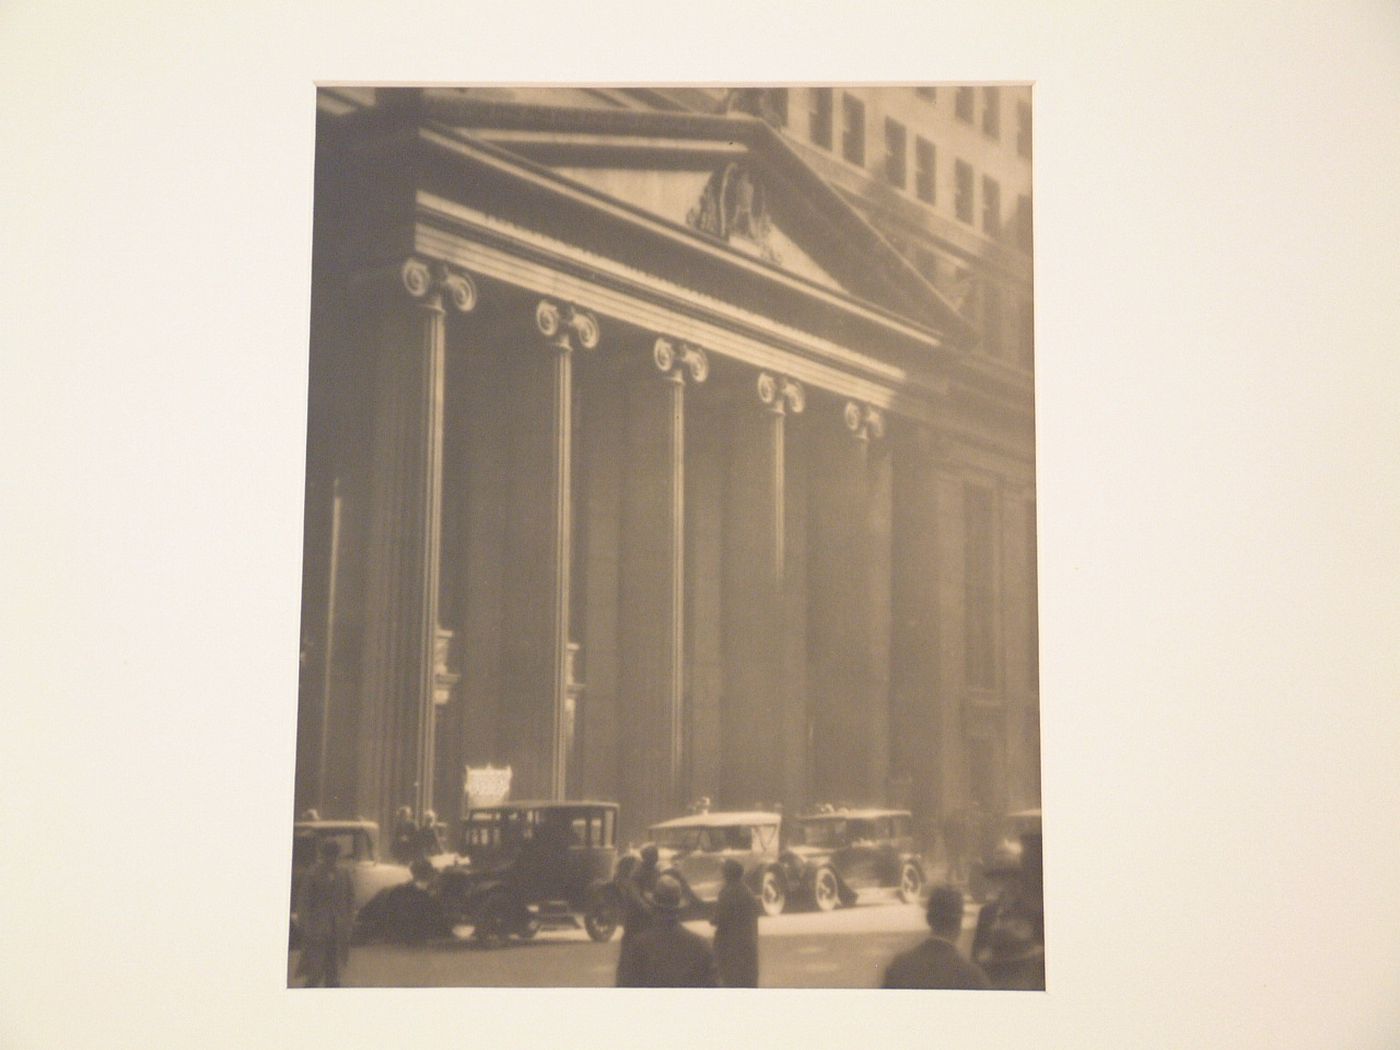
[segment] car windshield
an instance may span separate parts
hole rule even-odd
[[[846,823],[844,819],[825,819],[799,822],[795,827],[794,844],[825,848],[833,848],[844,844]]]

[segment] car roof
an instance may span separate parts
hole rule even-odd
[[[911,816],[911,812],[907,810],[865,808],[863,809],[838,809],[832,812],[802,814],[796,819],[804,821],[840,819],[852,818],[857,819],[873,819],[894,816]]]
[[[652,830],[667,828],[707,827],[722,827],[748,825],[767,825],[780,823],[781,814],[769,811],[733,811],[729,812],[716,812],[688,815],[663,822],[652,826]]]
[[[294,830],[301,831],[339,831],[360,829],[371,830],[377,830],[378,826],[375,822],[360,820],[320,820],[316,821],[299,821],[294,823]]]
[[[608,801],[576,800],[561,801],[555,800],[523,800],[505,802],[488,805],[470,807],[468,814],[479,812],[498,812],[535,809],[563,809],[596,808],[618,809],[618,803]]]
[[[1020,820],[1041,819],[1042,813],[1040,808],[1035,808],[1014,812],[1007,814],[1007,818],[1011,819]]]

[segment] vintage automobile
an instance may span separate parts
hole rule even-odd
[[[585,928],[592,940],[605,941],[612,937],[620,918],[609,880],[617,857],[616,840],[618,807],[615,803],[592,801],[519,801],[471,809],[462,822],[460,850],[469,858],[469,864],[448,866],[438,873],[436,892],[450,919],[456,924],[472,926],[475,938],[488,941],[533,937],[541,928]]]
[[[703,911],[713,905],[723,884],[722,866],[727,859],[738,860],[744,867],[744,881],[759,899],[766,915],[775,915],[784,911],[789,893],[784,868],[779,864],[781,814],[765,811],[738,811],[693,814],[654,825],[650,830],[651,841],[658,849],[660,871],[677,875],[685,891],[688,909]]]
[[[305,873],[314,865],[319,855],[322,841],[335,840],[340,846],[339,863],[349,870],[354,895],[354,906],[357,913],[372,898],[382,890],[410,880],[411,876],[406,866],[378,861],[378,825],[373,822],[357,820],[305,820],[294,823],[291,931],[293,944],[298,940],[296,906]]]
[[[998,874],[1014,871],[1019,867],[1023,849],[1023,836],[1042,834],[1041,810],[1036,808],[1009,813],[996,822],[987,838],[985,847],[969,871],[969,891],[976,901],[986,900],[991,890],[989,879]]]
[[[842,905],[851,906],[858,898],[894,894],[907,904],[918,901],[925,879],[924,867],[911,833],[911,814],[905,810],[879,809],[823,809],[786,822],[786,840],[781,862],[790,892],[824,912]]]

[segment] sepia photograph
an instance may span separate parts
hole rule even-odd
[[[303,574],[288,967],[292,985],[872,987],[1042,989],[1046,986],[1040,791],[1032,245],[1032,93],[1029,84],[495,87],[324,85],[317,89]]]

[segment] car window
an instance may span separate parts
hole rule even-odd
[[[867,819],[853,819],[848,823],[851,841],[869,840],[875,838],[875,830],[874,823]]]
[[[892,823],[890,818],[878,818],[872,822],[873,837],[877,839],[887,839],[891,837],[891,833]]]
[[[893,832],[894,836],[902,838],[909,837],[911,833],[910,826],[910,817],[902,815],[892,818]]]
[[[843,844],[846,827],[846,821],[837,819],[825,819],[804,822],[796,826],[796,839],[798,844],[824,848],[834,848]]]
[[[730,850],[752,850],[753,832],[751,828],[743,826],[734,826],[723,829],[723,848]]]

